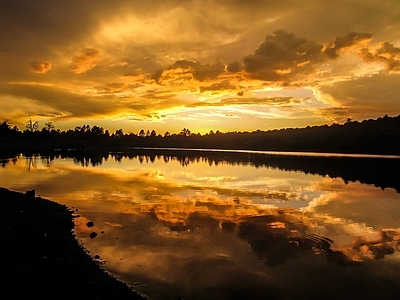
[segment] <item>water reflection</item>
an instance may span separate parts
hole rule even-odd
[[[172,152],[147,154],[142,151],[128,154],[120,153],[104,156],[35,158],[35,164],[30,163],[30,158],[20,157],[16,160],[7,162],[0,172],[1,186],[22,191],[34,188],[41,196],[52,199],[78,209],[77,234],[94,255],[99,255],[106,268],[132,284],[139,282],[137,289],[155,299],[176,299],[179,295],[185,299],[289,299],[298,298],[351,299],[355,298],[372,299],[380,298],[395,299],[400,282],[398,271],[400,264],[400,196],[392,179],[386,182],[376,174],[354,171],[352,167],[360,165],[361,171],[372,170],[379,173],[383,166],[388,166],[388,174],[397,174],[397,160],[382,160],[382,165],[372,161],[330,161],[343,167],[329,166],[328,160],[311,158],[274,158],[241,153],[237,159],[229,153],[210,155],[187,153],[176,155]],[[370,180],[374,185],[361,184],[362,178]],[[95,223],[92,228],[85,225],[90,221]],[[342,178],[333,175],[336,168]],[[97,232],[96,238],[89,238],[92,232]]]
[[[214,165],[217,166],[223,164],[249,166],[257,168],[262,167],[275,168],[286,171],[300,171],[308,174],[327,175],[332,178],[341,178],[346,182],[353,182],[357,181],[362,183],[373,184],[378,187],[385,188],[394,188],[400,193],[400,181],[396,179],[400,176],[400,157],[392,156],[372,156],[370,157],[363,155],[358,156],[354,155],[350,156],[330,155],[326,156],[313,153],[306,155],[297,156],[292,153],[278,155],[269,153],[268,154],[239,151],[237,152],[204,150],[200,152],[185,150],[135,149],[124,152],[117,153],[99,152],[91,152],[84,154],[69,155],[67,154],[59,154],[45,157],[48,162],[57,159],[65,159],[72,158],[75,163],[84,167],[95,166],[100,166],[110,158],[116,161],[120,162],[124,159],[136,159],[141,163],[153,163],[157,160],[162,160],[166,163],[170,161],[178,161],[182,167],[201,162],[207,162],[210,166]],[[15,160],[15,153],[4,156],[0,160],[2,167]],[[28,155],[27,159],[34,160],[36,156]]]

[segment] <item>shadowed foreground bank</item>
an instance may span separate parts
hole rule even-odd
[[[117,299],[147,299],[147,297],[141,294],[103,269],[98,262],[94,260],[78,242],[73,232],[74,225],[72,211],[65,206],[48,200],[0,188],[0,268],[2,275],[0,285],[3,294],[7,295],[11,299],[22,297],[26,299]]]

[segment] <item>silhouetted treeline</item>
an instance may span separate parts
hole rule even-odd
[[[133,149],[126,152],[117,152],[113,153],[103,152],[92,152],[68,154],[56,154],[49,156],[26,157],[28,166],[37,164],[37,160],[42,160],[42,163],[48,164],[53,160],[57,158],[72,158],[76,164],[84,167],[91,166],[100,166],[105,160],[110,159],[117,161],[136,159],[141,163],[150,164],[158,160],[162,160],[166,163],[173,161],[177,161],[184,167],[194,163],[203,162],[216,166],[225,164],[251,166],[257,168],[263,167],[288,171],[298,171],[308,174],[327,176],[334,178],[340,178],[346,182],[358,182],[366,184],[370,184],[383,189],[388,188],[393,188],[400,194],[400,158],[360,157],[308,156],[266,154],[245,152],[199,151],[182,150],[144,149]],[[8,164],[14,163],[19,159],[14,155],[7,158],[0,158],[0,166],[4,167]]]
[[[102,127],[85,125],[64,131],[56,130],[49,126],[40,130],[35,129],[30,126],[26,131],[21,131],[16,127],[12,127],[5,121],[0,124],[0,150],[30,151],[34,152],[70,150],[102,149],[112,151],[120,150],[132,147],[183,148],[220,149],[258,150],[271,151],[322,152],[372,154],[400,154],[400,115],[396,117],[390,117],[386,116],[380,118],[365,120],[361,122],[348,120],[345,124],[338,124],[264,131],[260,130],[249,132],[211,132],[204,135],[192,134],[189,129],[183,129],[179,134],[171,134],[167,132],[163,135],[157,134],[154,130],[146,132],[142,129],[138,134],[132,133],[125,134],[121,128],[111,134]]]

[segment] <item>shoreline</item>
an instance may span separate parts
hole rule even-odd
[[[74,232],[73,211],[66,206],[47,199],[35,196],[33,192],[21,193],[0,187],[0,268],[5,276],[2,281],[3,290],[5,294],[12,295],[12,298],[25,297],[44,300],[65,298],[86,299],[103,299],[136,300],[149,299],[146,295],[142,294],[101,267],[100,262],[95,260],[83,246],[78,241]]]

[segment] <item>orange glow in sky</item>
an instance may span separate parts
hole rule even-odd
[[[25,2],[1,1],[0,9],[0,46],[0,121],[7,120],[23,129],[28,119],[39,121],[39,126],[52,121],[56,128],[63,130],[86,124],[101,126],[113,132],[121,127],[125,133],[149,129],[161,134],[179,132],[183,128],[190,128],[191,132],[204,134],[210,131],[247,131],[341,123],[348,119],[359,120],[400,114],[400,4],[397,0],[355,0],[344,7],[342,3],[325,0],[313,0],[301,3],[292,0],[276,1],[199,1],[127,1],[56,1],[45,0],[37,2]]]

